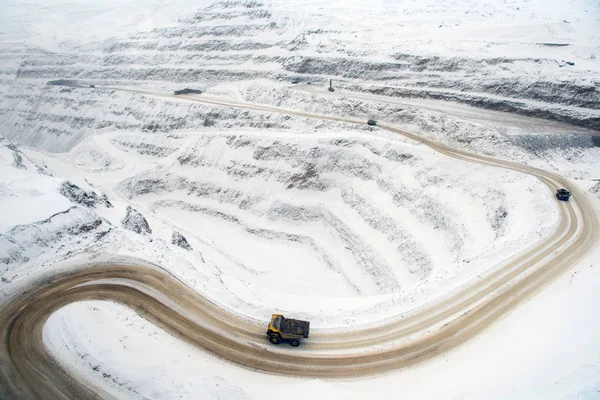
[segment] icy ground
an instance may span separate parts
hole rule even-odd
[[[278,310],[308,319],[318,328],[366,323],[399,313],[464,284],[515,253],[549,236],[559,219],[546,188],[529,176],[449,159],[411,141],[370,128],[157,98],[112,90],[47,86],[56,79],[166,91],[192,85],[220,97],[328,114],[378,119],[451,146],[559,172],[600,198],[600,142],[597,131],[430,99],[437,98],[575,123],[585,127],[599,128],[600,6],[594,0],[564,1],[330,1],[317,7],[311,1],[240,1],[210,2],[135,0],[124,10],[120,1],[26,1],[0,4],[0,184],[0,291],[5,295],[34,275],[66,266],[62,261],[130,257],[160,264],[215,302],[262,321]],[[596,288],[600,282],[598,251],[571,273],[470,343],[426,364],[371,379],[335,382],[274,377],[243,370],[183,344],[119,305],[97,302],[70,305],[51,317],[43,338],[53,354],[70,367],[123,398],[262,398],[278,391],[332,398],[398,397],[421,398],[489,398],[592,399],[600,397],[600,339]],[[323,89],[333,75],[337,91],[332,95]]]

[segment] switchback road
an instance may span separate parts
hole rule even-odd
[[[64,369],[52,358],[43,345],[42,330],[47,318],[54,312],[69,303],[94,299],[114,301],[132,308],[145,318],[184,340],[224,358],[252,369],[275,374],[331,378],[362,376],[393,370],[436,356],[462,343],[480,332],[497,319],[573,267],[596,246],[600,238],[600,224],[597,211],[585,192],[568,180],[556,174],[516,163],[482,156],[451,148],[403,131],[384,123],[378,123],[378,127],[420,142],[445,155],[469,162],[517,171],[535,176],[548,187],[548,195],[553,196],[556,189],[563,187],[574,193],[571,202],[557,202],[561,215],[560,224],[551,236],[487,272],[469,285],[410,312],[369,327],[355,327],[346,331],[321,331],[313,335],[298,352],[270,345],[265,338],[266,324],[255,322],[222,308],[188,288],[176,278],[158,267],[134,265],[94,264],[56,275],[50,279],[32,282],[28,290],[9,299],[0,309],[0,398],[47,399],[70,399],[107,398],[107,394]],[[262,105],[231,101],[203,96],[177,96],[178,101],[187,101],[352,123],[365,124],[363,120],[327,115],[321,115]],[[170,99],[173,95],[126,89],[110,88]]]

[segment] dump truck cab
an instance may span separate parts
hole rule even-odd
[[[308,338],[309,334],[310,323],[307,321],[303,321],[294,319],[286,318],[281,314],[273,314],[267,332],[267,336],[270,342],[277,345],[283,341],[289,342],[291,346],[296,347],[300,345],[300,339],[304,338]]]
[[[558,200],[565,201],[569,201],[571,194],[572,193],[565,189],[558,189],[556,193],[556,196]]]

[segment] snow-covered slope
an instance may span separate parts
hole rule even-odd
[[[423,147],[367,133],[334,132],[315,135],[254,131],[244,132],[181,133],[175,136],[153,133],[121,134],[117,132],[95,136],[80,146],[97,148],[81,169],[73,170],[73,154],[82,154],[78,145],[67,155],[54,156],[28,151],[29,155],[58,175],[68,177],[72,182],[61,182],[60,193],[79,205],[90,207],[117,226],[170,241],[175,230],[183,233],[197,255],[214,266],[229,279],[272,291],[281,295],[358,296],[396,293],[403,302],[413,297],[415,290],[430,293],[444,282],[456,285],[512,252],[535,242],[556,224],[556,215],[539,182],[521,175],[451,160]],[[97,154],[110,154],[122,167],[116,170],[101,169],[105,155],[98,162]],[[76,186],[88,187],[91,183],[96,188],[86,192]]]
[[[506,110],[600,129],[600,5],[590,0],[554,1],[333,1],[318,4],[308,0],[156,1],[77,1],[7,1],[0,5],[0,234],[0,296],[4,296],[40,273],[90,260],[151,262],[161,265],[197,291],[226,308],[263,321],[275,310],[310,319],[318,329],[376,322],[432,300],[460,286],[522,250],[547,238],[560,221],[557,207],[545,186],[531,176],[451,159],[406,138],[366,126],[213,105],[110,89],[105,86],[167,92],[184,87],[200,88],[210,96],[324,114],[382,121],[453,147],[541,167],[564,174],[600,198],[600,138],[595,131],[485,109]],[[452,390],[419,391],[417,383],[446,372],[445,359],[412,371],[357,383],[282,379],[236,371],[192,350],[117,305],[74,304],[51,317],[44,339],[55,356],[120,397],[151,398],[263,398],[268,389],[284,386],[361,399],[382,381],[378,394],[397,395],[396,380],[409,383],[415,398],[464,396],[470,385],[446,381]],[[532,393],[546,399],[548,382],[574,373],[580,376],[561,389],[560,396],[593,384],[599,368],[577,366],[578,359],[590,364],[598,360],[577,353],[553,374],[543,375],[543,389],[523,382],[512,393],[506,380],[481,373],[481,380],[501,386],[496,399]],[[452,355],[471,373],[481,365],[464,356],[499,343],[497,354],[513,349],[494,333],[492,340]],[[535,329],[527,322],[540,304],[503,324],[501,332]],[[200,359],[202,379],[168,378],[190,368]],[[583,284],[578,297],[562,286],[561,295],[582,304],[593,292]],[[157,349],[147,369],[134,359],[146,346]],[[62,78],[82,85],[78,87],[46,84]],[[586,344],[598,329],[575,335]],[[567,334],[558,333],[547,343],[563,343]],[[434,101],[430,98],[451,100],[480,107]],[[540,366],[531,360],[529,380]],[[132,368],[124,372],[113,366],[125,362]],[[324,89],[332,77],[336,92]],[[479,388],[466,398],[482,398]],[[506,359],[501,370],[511,376]]]
[[[536,210],[519,208],[514,199],[535,196],[524,203],[541,205],[535,180],[437,157],[432,151],[363,135],[325,134],[310,136],[257,132],[252,134],[222,133],[166,140],[161,135],[143,135],[112,139],[118,146],[151,158],[169,159],[172,164],[152,169],[121,182],[118,191],[127,199],[166,218],[200,243],[195,248],[203,249],[207,246],[233,257],[234,266],[221,265],[224,272],[271,290],[298,294],[333,295],[362,295],[397,292],[431,276],[450,273],[455,263],[469,263],[488,250],[520,244],[530,231],[552,226],[553,218],[548,218],[549,203]],[[181,150],[173,152],[182,143]]]
[[[315,10],[312,2],[299,1],[266,3],[245,0],[217,2],[191,13],[186,2],[165,7],[183,15],[177,22],[132,13],[142,22],[140,29],[156,24],[160,27],[94,43],[78,44],[62,41],[57,49],[43,41],[23,42],[14,40],[16,33],[5,35],[0,42],[4,62],[0,114],[13,128],[0,131],[6,137],[14,138],[15,131],[27,131],[33,119],[53,136],[103,126],[97,115],[89,115],[89,105],[102,101],[96,92],[81,96],[66,89],[48,89],[43,86],[51,79],[73,79],[87,83],[127,84],[171,90],[184,83],[206,88],[218,83],[264,78],[273,81],[290,81],[293,77],[323,85],[331,78],[335,78],[335,85],[355,90],[397,96],[445,98],[478,106],[520,112],[600,128],[599,63],[596,59],[599,6],[591,1],[573,1],[567,14],[561,10],[563,2],[556,0],[551,5],[521,1],[502,3],[488,1],[483,4],[408,1],[377,3],[335,1]],[[130,32],[131,21],[126,17],[116,18],[115,4],[108,4],[106,14],[91,14],[96,8],[84,8],[83,19],[93,32],[108,23],[122,26],[112,34]],[[9,4],[8,12],[25,21],[34,17]],[[141,114],[146,106],[129,102],[129,114]],[[36,28],[38,20],[32,20],[30,29],[46,37],[44,22]],[[59,15],[65,10],[56,5],[49,10]],[[164,12],[149,5],[152,14]],[[34,92],[37,102],[26,101]]]

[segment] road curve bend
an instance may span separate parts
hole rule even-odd
[[[12,296],[0,309],[0,398],[21,399],[81,399],[108,398],[108,394],[67,371],[45,350],[42,339],[42,329],[49,316],[65,305],[83,300],[110,300],[132,308],[145,318],[180,338],[221,357],[249,368],[275,374],[330,378],[350,377],[370,375],[404,367],[440,354],[462,343],[480,332],[501,316],[546,285],[564,274],[596,246],[600,238],[600,222],[596,208],[584,191],[560,175],[512,162],[477,155],[451,148],[403,131],[380,122],[378,127],[420,142],[445,155],[466,161],[518,171],[535,176],[549,188],[549,195],[553,195],[556,188],[565,187],[573,193],[572,201],[558,203],[561,216],[560,224],[550,237],[492,269],[469,285],[410,312],[368,327],[357,327],[343,331],[317,331],[300,351],[290,351],[269,345],[265,338],[265,325],[223,309],[195,292],[163,269],[146,265],[93,264],[85,266],[31,283],[26,291]],[[354,123],[365,123],[355,119],[307,113],[267,106],[202,97],[178,96],[181,101],[189,101]],[[142,94],[167,98],[172,95],[138,91]]]

